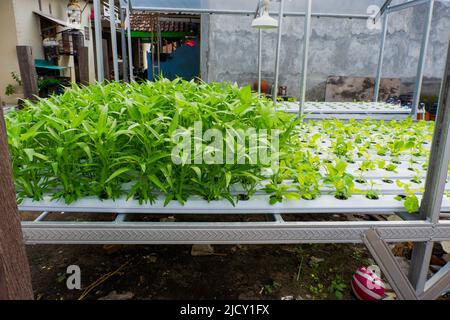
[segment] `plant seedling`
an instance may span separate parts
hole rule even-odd
[[[376,183],[374,182],[376,181],[371,180],[370,183],[371,187],[366,193],[366,198],[370,199],[371,200],[378,200],[380,195],[380,192],[376,190],[373,189]]]
[[[385,170],[392,172],[398,173],[397,172],[396,170],[398,166],[396,164],[392,163],[388,164],[385,168]]]
[[[335,165],[329,163],[326,167],[326,175],[324,181],[327,184],[333,186],[335,190],[334,193],[335,197],[340,200],[346,200],[351,196],[354,189],[354,177],[346,172],[347,164],[343,159],[337,159]]]
[[[342,300],[344,296],[344,292],[347,290],[347,286],[345,282],[342,277],[343,276],[336,276],[332,281],[330,286],[329,287],[329,292],[335,296],[337,300]]]
[[[410,185],[405,183],[403,183],[399,180],[396,181],[398,187],[403,187],[406,194],[397,196],[394,198],[399,201],[404,201],[404,206],[408,213],[414,213],[418,212],[419,208],[419,201],[413,190],[410,189]]]

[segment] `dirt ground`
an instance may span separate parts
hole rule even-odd
[[[305,244],[301,245],[214,245],[207,256],[193,256],[191,245],[34,245],[26,246],[32,273],[33,285],[36,299],[56,300],[61,299],[150,299],[157,300],[190,299],[199,300],[204,299],[249,300],[290,298],[307,300],[316,299],[355,299],[351,291],[350,282],[353,274],[358,267],[372,265],[374,262],[363,245],[349,244]],[[66,271],[71,264],[81,268],[81,290],[69,290],[66,283],[69,276]],[[52,221],[89,221],[93,215],[51,213],[44,220]],[[398,256],[406,271],[411,254],[412,243],[404,243],[393,246],[394,255]],[[270,217],[259,215],[233,216],[229,215],[220,218],[208,216],[201,217],[213,221],[264,221]],[[328,221],[339,221],[372,219],[375,217],[339,215],[321,215],[313,219]],[[132,221],[173,221],[174,217],[166,217],[147,215],[132,215]],[[443,249],[435,243],[432,264],[442,264]],[[286,221],[311,221],[312,216],[282,215]],[[114,220],[115,215],[106,214],[102,215],[96,214],[94,218],[107,221]],[[185,215],[177,217],[177,221],[196,221],[198,216]],[[21,213],[22,220],[34,220],[36,213]],[[391,298],[395,297],[387,284],[387,295]]]
[[[272,245],[214,246],[214,255],[206,256],[191,256],[191,245],[120,246],[66,245],[42,245],[26,246],[32,270],[33,285],[36,299],[77,299],[84,294],[84,299],[98,299],[116,291],[118,299],[230,299],[280,299],[287,296],[291,296],[296,299],[337,299],[335,298],[353,299],[349,283],[353,273],[359,266],[369,263],[366,249],[362,245],[328,244],[324,245]],[[66,270],[69,265],[77,265],[81,268],[82,290],[68,290],[66,284]],[[121,267],[121,269],[102,282],[95,284],[96,280],[102,279]],[[331,290],[332,281],[340,289]],[[83,292],[93,284],[91,291]]]

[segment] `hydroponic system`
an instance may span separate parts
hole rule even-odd
[[[436,122],[415,121],[431,20],[431,13],[425,26],[413,105],[411,110],[377,102],[388,14],[426,2],[430,13],[434,0],[416,0],[394,5],[388,0],[376,18],[384,20],[374,103],[305,103],[305,95],[309,36],[304,37],[300,103],[275,103],[244,87],[228,84],[162,80],[143,83],[104,83],[83,87],[73,86],[62,95],[28,103],[25,110],[9,112],[5,117],[20,210],[42,212],[36,220],[21,223],[27,243],[214,243],[365,243],[400,299],[430,299],[438,297],[450,285],[450,265],[445,266],[429,280],[427,274],[433,242],[450,239],[450,184],[447,180],[450,151],[450,56],[447,61]],[[245,158],[238,164],[214,164],[192,161],[199,153],[210,158],[223,157],[229,145],[227,138],[189,137],[188,152],[177,154],[179,163],[173,162],[174,132],[181,129],[179,137],[193,133],[197,122],[202,123],[202,130],[214,129],[220,132],[234,130],[238,139],[240,133],[255,129],[266,134],[265,142],[274,142],[274,131],[279,139],[276,167],[271,163],[252,162]],[[262,220],[253,222],[133,222],[133,214],[138,214],[261,215]],[[164,7],[151,1],[137,0],[130,3],[122,2],[128,14],[133,9],[166,12],[192,12],[216,14],[253,14],[253,11],[223,9],[202,3],[199,7]],[[401,221],[286,221],[284,214],[323,214],[398,215]],[[409,278],[402,273],[386,243],[411,241],[416,243]],[[279,31],[281,36],[283,16],[305,16],[305,29],[309,35],[312,16],[367,19],[367,15],[312,13],[312,0],[305,1],[305,12],[284,11],[284,1],[280,0]],[[44,221],[50,212],[92,213],[90,221]],[[239,151],[246,155],[260,152],[262,147],[249,144]],[[99,212],[116,214],[111,221],[99,221],[94,218]],[[102,81],[102,55],[100,45],[97,49],[98,75]],[[277,84],[281,39],[279,35],[277,48],[275,80]]]

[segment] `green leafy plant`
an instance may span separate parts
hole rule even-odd
[[[338,300],[342,300],[344,296],[344,294],[348,287],[342,277],[343,276],[335,276],[335,277],[332,281],[329,287],[329,291],[331,295],[332,293]]]
[[[71,203],[83,197],[97,197],[101,199],[125,198],[151,204],[161,197],[167,206],[172,200],[183,204],[193,195],[208,201],[226,199],[233,204],[248,200],[257,192],[265,190],[273,205],[286,200],[320,200],[323,185],[329,188],[337,199],[346,200],[355,192],[373,199],[382,195],[372,187],[364,192],[354,189],[353,169],[358,182],[367,184],[367,173],[377,168],[385,170],[385,182],[390,184],[390,172],[396,172],[398,163],[408,157],[414,182],[418,183],[422,175],[419,170],[428,168],[426,158],[434,127],[433,122],[394,121],[353,120],[346,122],[334,118],[321,121],[304,121],[277,109],[273,102],[252,92],[250,88],[226,83],[205,83],[192,81],[159,79],[153,82],[107,83],[67,88],[63,94],[34,102],[26,101],[24,110],[13,110],[5,116],[16,188],[19,201],[25,197],[40,201],[45,195]],[[261,145],[251,146],[249,137],[245,137],[245,145],[240,147],[228,144],[226,139],[218,138],[226,148],[217,147],[212,143],[217,140],[202,135],[191,139],[189,149],[178,154],[180,162],[175,164],[171,158],[174,147],[184,134],[193,134],[197,121],[202,124],[202,133],[212,128],[223,134],[228,130],[245,132],[251,128],[267,132],[269,145],[271,131],[280,131],[277,165],[250,162],[247,155],[260,152]],[[223,158],[226,150],[240,148],[246,156],[243,163],[229,164],[204,163],[204,156]],[[416,208],[417,198],[408,186],[405,204],[411,211]],[[188,161],[197,156],[201,157],[200,162]]]
[[[375,162],[371,160],[367,160],[367,159],[363,161],[358,169],[360,173],[358,180],[355,181],[362,184],[366,183],[366,181],[363,177],[364,173],[368,171],[376,169],[375,168]]]
[[[230,190],[231,185],[241,185],[250,197],[255,191],[256,185],[263,177],[262,172],[271,165],[246,161],[242,164],[198,164],[184,161],[179,164],[172,163],[171,154],[175,145],[172,136],[177,129],[189,131],[198,120],[202,123],[204,131],[214,128],[224,133],[228,129],[247,131],[248,127],[267,131],[270,138],[271,130],[279,130],[280,160],[286,157],[295,142],[292,137],[297,122],[296,117],[274,109],[272,102],[260,98],[247,87],[241,88],[235,85],[214,83],[209,84],[184,81],[180,79],[172,81],[162,79],[154,82],[134,83],[107,83],[88,86],[74,86],[61,95],[39,100],[35,103],[28,101],[25,109],[8,113],[6,119],[15,180],[19,198],[28,197],[38,201],[47,193],[54,199],[62,198],[69,204],[84,196],[96,196],[102,199],[116,199],[123,196],[143,202],[154,202],[159,193],[164,193],[166,205],[173,200],[183,203],[192,195],[198,195],[209,201],[225,198],[234,204],[236,197]],[[201,138],[196,149],[192,148],[192,155],[219,152],[211,147],[211,141]],[[246,143],[244,154],[256,151]],[[286,197],[292,196],[287,192]]]
[[[390,164],[386,165],[384,169],[387,171],[393,172],[397,172],[396,170],[398,166],[397,165],[393,163],[388,163]]]
[[[370,186],[371,186],[369,190],[367,190],[366,194],[366,198],[370,199],[371,200],[378,200],[380,195],[380,192],[376,190],[373,189],[376,183],[374,182],[376,181],[371,180],[370,182]]]
[[[414,213],[418,212],[420,206],[419,201],[417,197],[414,192],[414,190],[410,189],[410,185],[406,183],[403,183],[399,180],[396,181],[397,186],[405,188],[404,189],[405,194],[396,196],[395,199],[399,201],[403,201],[404,206],[408,213]]]
[[[348,199],[351,195],[353,191],[354,187],[354,177],[350,174],[346,173],[347,163],[341,159],[337,159],[335,165],[329,163],[326,167],[326,175],[324,181],[327,184],[333,186],[335,190],[334,194],[337,199],[344,200]]]
[[[15,85],[13,84],[8,84],[5,89],[5,95],[8,96],[15,94],[17,90],[16,89],[17,86],[22,86],[22,81],[20,77],[20,75],[15,72],[11,72],[11,78],[15,81]]]
[[[272,295],[273,292],[277,289],[281,287],[281,284],[280,284],[274,280],[270,283],[263,286],[262,290],[262,294],[267,295]]]
[[[325,287],[323,283],[321,281],[319,277],[316,273],[311,273],[310,275],[311,279],[311,283],[309,287],[309,289],[310,293],[316,298],[325,299],[327,296],[327,292],[325,291]]]
[[[303,161],[298,165],[296,175],[297,173],[297,183],[296,187],[299,192],[301,197],[306,200],[312,200],[317,198],[320,194],[320,185],[322,176],[319,172],[318,157],[314,157],[308,152],[304,157]]]

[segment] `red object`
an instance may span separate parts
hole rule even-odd
[[[262,80],[261,83],[261,92],[266,94],[270,94],[270,89],[271,89],[268,82],[266,80]],[[258,90],[258,80],[256,80],[253,85],[253,90],[256,91]]]
[[[359,300],[380,300],[384,297],[385,289],[385,285],[382,279],[371,270],[365,267],[361,267],[354,274],[351,282],[351,286],[354,293]]]
[[[192,40],[188,40],[183,43],[188,46],[193,47],[196,45],[196,42]]]
[[[91,7],[90,18],[92,22],[94,19],[94,15],[95,17],[94,13],[94,9],[92,8]]]

